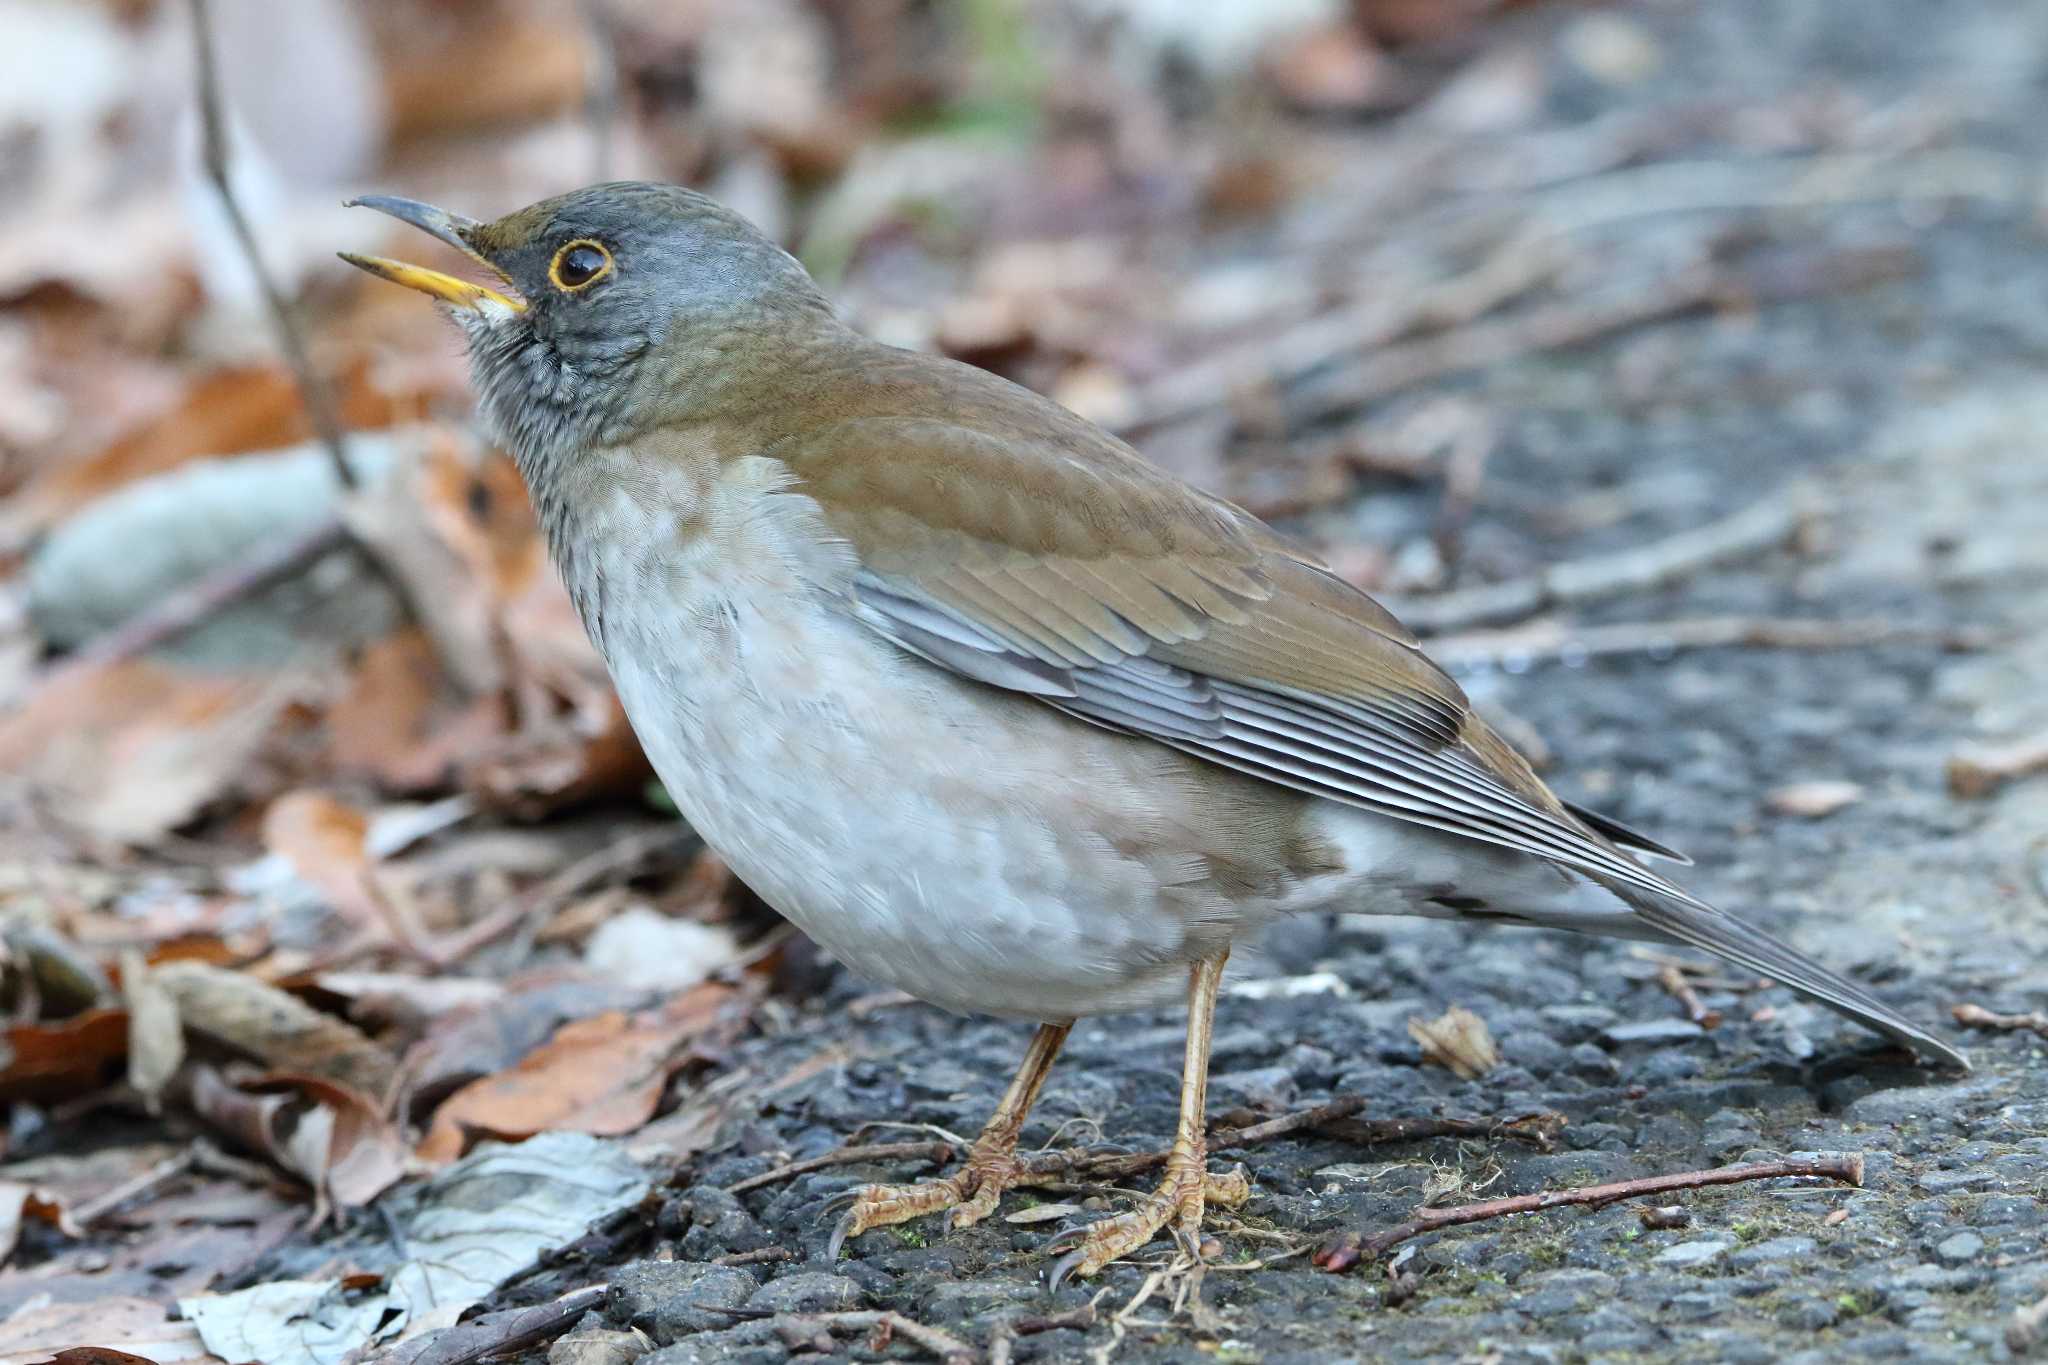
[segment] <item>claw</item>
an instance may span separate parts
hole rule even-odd
[[[838,1220],[828,1242],[825,1260],[828,1265],[836,1262],[848,1237],[854,1234],[858,1219],[855,1211],[849,1210]]]
[[[1052,1265],[1048,1271],[1047,1286],[1048,1296],[1056,1296],[1065,1282],[1086,1259],[1086,1252],[1076,1250],[1063,1257]]]
[[[860,1201],[868,1187],[864,1186],[853,1186],[827,1198],[820,1206],[819,1216],[823,1217],[844,1211]]]

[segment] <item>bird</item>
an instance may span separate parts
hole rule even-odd
[[[1188,1023],[1176,1134],[1157,1187],[1126,1211],[1065,1230],[1050,1282],[1094,1274],[1164,1232],[1193,1254],[1206,1207],[1239,1205],[1252,1193],[1244,1171],[1209,1172],[1202,1132],[1212,1019],[1229,954],[1274,919],[1318,911],[1430,916],[1468,925],[1531,925],[1702,949],[1784,985],[1937,1062],[1966,1069],[1964,1055],[1849,980],[1678,886],[1654,864],[1687,861],[1652,838],[1554,795],[1392,613],[1254,515],[1151,464],[1127,443],[1052,401],[981,368],[876,342],[845,323],[799,261],[711,197],[676,185],[625,181],[586,187],[485,222],[393,195],[352,200],[423,230],[475,264],[486,283],[383,257],[341,253],[354,266],[432,297],[460,324],[482,420],[520,469],[553,560],[653,767],[689,824],[769,904],[857,974],[942,1008],[1036,1023],[1023,1063],[955,1174],[851,1191],[830,1242],[933,1213],[966,1227],[1035,1174],[1017,1154],[1020,1131],[1075,1020],[1182,1003]]]

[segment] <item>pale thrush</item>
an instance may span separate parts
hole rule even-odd
[[[358,201],[426,230],[495,274],[492,287],[376,257],[347,260],[442,300],[463,328],[484,414],[523,472],[556,563],[655,769],[688,821],[754,890],[857,973],[942,1007],[1039,1021],[1025,1064],[956,1176],[857,1193],[834,1238],[946,1208],[960,1224],[984,1217],[1019,1179],[1017,1133],[1074,1018],[1186,999],[1189,1023],[1178,1134],[1159,1189],[1134,1210],[1075,1231],[1053,1278],[1094,1272],[1167,1228],[1194,1247],[1205,1200],[1243,1200],[1245,1178],[1206,1173],[1202,1112],[1212,1011],[1230,949],[1276,916],[1331,910],[1563,928],[1710,950],[1941,1061],[1966,1066],[1960,1053],[1847,980],[1681,889],[1642,861],[1670,851],[1610,820],[1558,800],[1391,614],[1248,513],[1146,463],[1131,447],[1045,398],[977,368],[876,343],[846,327],[797,261],[706,196],[666,185],[593,186],[482,224],[401,198]]]

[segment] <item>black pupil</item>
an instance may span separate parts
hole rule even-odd
[[[600,273],[606,264],[606,258],[600,250],[592,246],[577,246],[569,249],[563,256],[559,270],[560,280],[566,285],[573,287],[586,283]]]

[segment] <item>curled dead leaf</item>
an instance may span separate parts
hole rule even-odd
[[[117,1078],[128,1049],[129,1021],[126,1009],[102,1008],[51,1023],[25,1024],[8,1028],[0,1045],[0,1100],[46,1102],[92,1091]]]
[[[1445,1067],[1464,1079],[1478,1079],[1498,1065],[1499,1057],[1487,1026],[1479,1016],[1460,1006],[1452,1006],[1434,1020],[1425,1020],[1418,1016],[1411,1017],[1407,1024],[1408,1033],[1421,1046],[1424,1060]]]
[[[191,1072],[190,1100],[194,1111],[209,1124],[313,1186],[322,1200],[345,1208],[364,1205],[396,1181],[405,1170],[406,1148],[396,1129],[362,1093],[319,1077],[272,1072],[237,1085],[212,1066],[198,1065]]]
[[[175,1003],[186,1029],[261,1062],[269,1070],[324,1080],[380,1102],[391,1093],[397,1065],[391,1055],[351,1024],[321,1013],[282,990],[244,974],[195,961],[164,963],[153,974]]]
[[[121,843],[146,844],[192,819],[241,780],[305,680],[288,674],[253,679],[202,673],[136,658],[68,677],[63,687],[41,687],[18,712],[0,722],[0,769],[25,779],[61,818],[93,835]]]
[[[653,1116],[670,1076],[685,1062],[691,1044],[703,1036],[738,993],[731,987],[706,982],[656,1009],[633,1014],[615,1010],[568,1023],[511,1069],[479,1079],[454,1093],[437,1109],[417,1155],[436,1164],[457,1159],[477,1134],[521,1138],[552,1130],[615,1136],[636,1130]]]

